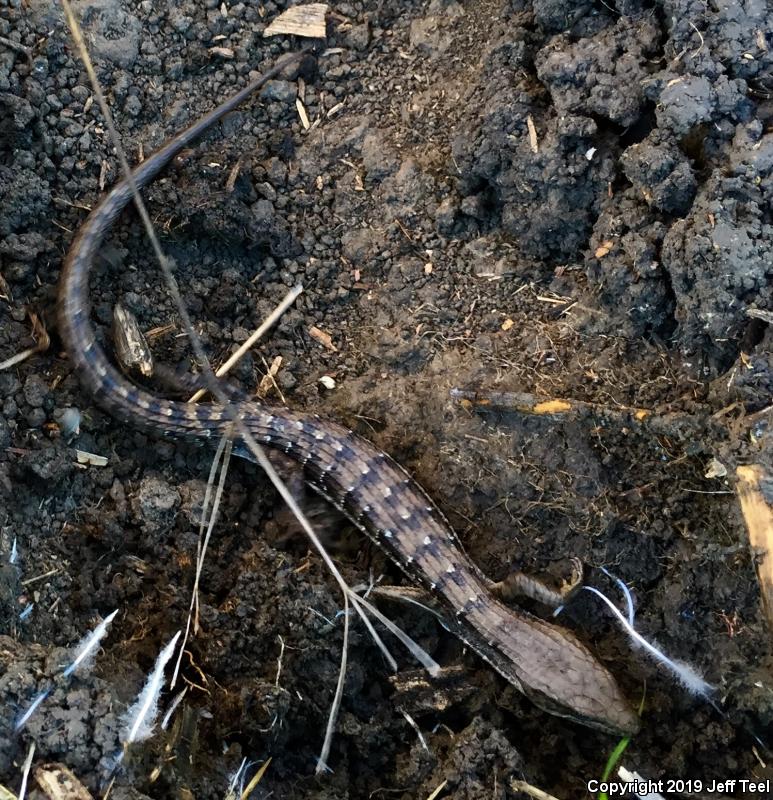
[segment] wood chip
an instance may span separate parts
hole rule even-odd
[[[748,317],[761,320],[768,324],[773,324],[773,312],[767,311],[762,309],[748,308],[745,313]]]
[[[230,172],[225,187],[227,193],[232,193],[235,187],[236,180],[238,179],[242,165],[242,158],[239,157]]]
[[[737,483],[736,489],[747,528],[753,557],[756,563],[756,567],[763,603],[769,626],[773,626],[773,507],[766,500],[759,485],[765,480],[770,481],[770,477],[760,465],[741,466],[736,469]]]
[[[231,48],[225,47],[216,46],[209,49],[209,53],[220,57],[224,59],[229,60],[234,58],[234,52]]]
[[[92,800],[92,796],[76,776],[65,765],[58,763],[49,763],[35,768],[34,777],[40,789],[48,800]]]
[[[614,242],[608,240],[603,242],[596,250],[594,254],[596,258],[602,258],[608,254],[612,250],[614,246]]]
[[[324,39],[326,35],[326,15],[328,11],[328,4],[322,3],[309,3],[311,4],[294,6],[284,11],[268,25],[263,34],[264,37],[286,34],[296,35],[302,37]]]
[[[327,349],[333,352],[337,352],[338,350],[334,344],[330,335],[315,326],[311,326],[309,329],[310,336],[320,343]]]
[[[281,356],[276,356],[272,362],[267,373],[262,378],[257,390],[257,394],[261,399],[265,399],[275,385],[275,378],[281,366],[283,360]]]
[[[99,467],[105,467],[108,463],[107,457],[81,450],[76,449],[76,453],[77,463],[80,464]]]
[[[528,135],[531,151],[535,154],[539,153],[538,138],[536,128],[531,115],[527,115],[526,121],[527,123]]]
[[[299,98],[296,98],[296,107],[302,124],[305,130],[307,130],[310,128],[310,124],[309,119],[304,106],[302,102]]]
[[[510,330],[514,325],[514,321],[512,319],[508,318],[503,322],[501,326],[501,330],[506,331]]]
[[[712,457],[709,462],[704,476],[706,479],[723,478],[727,476],[727,469],[724,464],[715,457]]]

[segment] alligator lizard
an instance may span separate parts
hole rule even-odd
[[[418,484],[393,459],[344,427],[309,413],[305,414],[250,401],[235,401],[242,420],[254,437],[266,446],[283,451],[303,468],[306,482],[352,520],[358,528],[379,545],[409,577],[429,591],[446,610],[449,629],[535,703],[550,712],[611,733],[632,733],[638,728],[638,720],[609,673],[572,633],[505,605],[491,593],[488,581],[464,553],[452,528]],[[93,259],[112,224],[131,199],[131,185],[125,177],[105,196],[80,227],[63,266],[58,303],[59,330],[81,382],[112,415],[158,434],[205,438],[221,436],[230,424],[223,407],[162,400],[129,382],[112,366],[96,339],[89,314],[88,279]],[[179,133],[132,171],[136,187],[145,187],[176,154],[293,60],[291,56]]]

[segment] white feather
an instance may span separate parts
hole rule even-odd
[[[92,662],[97,648],[101,640],[107,632],[107,628],[119,611],[116,610],[110,614],[91,632],[81,639],[75,650],[75,654],[73,660],[66,668],[63,673],[64,677],[68,677],[80,668],[88,668]]]
[[[164,648],[159,655],[141,693],[126,715],[125,733],[123,739],[124,746],[147,739],[152,735],[158,714],[158,702],[164,682],[164,670],[174,651],[180,632],[179,630],[173,638]]]
[[[611,601],[601,592],[593,587],[586,586],[582,588],[595,594],[607,605],[634,644],[643,648],[656,660],[672,672],[687,691],[695,695],[700,695],[709,698],[714,688],[701,678],[693,667],[682,662],[673,660],[635,630]]]

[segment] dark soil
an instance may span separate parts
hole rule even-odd
[[[638,602],[638,627],[673,657],[691,663],[716,687],[718,709],[690,695],[628,643],[598,601],[583,592],[562,616],[612,670],[644,721],[622,762],[647,778],[770,778],[768,744],[773,732],[773,660],[743,519],[733,490],[735,467],[754,462],[773,469],[767,416],[746,419],[772,402],[771,336],[773,240],[773,20],[765,3],[679,0],[479,0],[466,3],[354,0],[333,6],[319,66],[300,83],[278,80],[211,132],[146,192],[149,208],[213,359],[220,362],[298,281],[306,291],[269,338],[241,363],[234,377],[251,393],[277,354],[284,359],[276,380],[289,405],[343,421],[390,453],[416,476],[456,528],[473,559],[494,579],[517,567],[545,573],[571,555],[588,564],[588,581],[616,594],[597,567],[606,566],[630,584]],[[48,325],[52,346],[0,375],[0,781],[17,791],[22,763],[34,739],[36,764],[61,761],[95,794],[118,748],[122,717],[161,648],[185,622],[193,580],[199,512],[212,453],[155,440],[111,420],[81,388],[56,337],[52,313],[61,261],[86,212],[117,177],[113,148],[56,3],[0,0],[0,361],[32,345],[31,311]],[[343,630],[337,586],[301,537],[287,537],[279,500],[255,466],[235,463],[202,577],[201,633],[191,639],[182,666],[187,693],[169,728],[133,750],[111,796],[221,798],[241,760],[272,761],[253,798],[424,798],[430,795],[462,799],[515,797],[508,782],[518,776],[561,798],[586,796],[586,781],[600,776],[615,740],[539,711],[420,611],[384,604],[384,609],[445,665],[461,667],[454,682],[428,683],[397,644],[401,673],[394,678],[361,624],[354,620],[344,701],[326,776],[312,776],[337,678]],[[76,4],[126,149],[137,160],[298,43],[261,37],[284,4],[96,1]],[[117,223],[91,282],[95,319],[106,332],[117,300],[136,315],[161,362],[188,370],[192,362],[176,315],[133,212]],[[452,387],[506,390],[589,401],[603,410],[561,418],[476,413],[450,399]],[[13,721],[67,661],[68,649],[116,607],[120,610],[92,670],[57,688],[18,737]],[[352,584],[377,574],[399,583],[397,571],[357,536],[335,555]],[[655,409],[655,421],[644,426],[615,411],[621,405]],[[83,415],[76,439],[63,432],[62,413],[73,406]],[[77,465],[74,448],[106,456],[106,467]],[[304,131],[294,105],[298,91],[313,128]],[[340,539],[342,523],[321,517],[322,532]],[[333,351],[309,334],[312,325],[332,336]],[[727,476],[704,477],[715,458]]]

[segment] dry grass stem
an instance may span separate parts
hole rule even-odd
[[[258,770],[240,796],[240,800],[247,800],[252,792],[257,786],[259,784],[272,761],[270,756]]]
[[[203,567],[204,559],[210,536],[216,521],[232,448],[232,440],[224,435],[220,440],[214,456],[206,487],[205,495],[202,505],[197,548],[196,570],[187,619],[182,642],[178,655],[170,684],[170,690],[175,687],[179,673],[182,658],[192,625],[196,634],[199,630],[198,620],[199,608],[199,588],[201,572]],[[220,477],[216,491],[211,513],[207,522],[207,512],[209,508],[215,477],[220,467]],[[205,523],[207,527],[205,536],[204,530]]]
[[[448,783],[448,781],[444,780],[432,791],[430,795],[428,795],[427,800],[435,800],[439,797],[440,793],[444,790]]]
[[[518,780],[511,780],[510,786],[513,791],[525,793],[536,800],[558,800],[556,797],[524,781]]]
[[[335,693],[329,713],[325,736],[314,774],[318,775],[328,770],[327,762],[343,693],[347,665],[349,634],[349,594],[344,594],[344,626],[340,668]]]
[[[18,800],[25,800],[27,785],[30,771],[36,747],[34,741],[31,741],[28,753],[22,768],[22,779],[20,789],[18,795]]]
[[[24,350],[12,356],[0,363],[0,371],[6,370],[13,366],[22,362],[31,356],[47,350],[50,344],[50,338],[47,331],[36,314],[31,313],[29,314],[32,327],[32,336],[35,340],[36,344],[32,347]]]
[[[279,319],[286,310],[297,298],[303,291],[303,287],[299,285],[291,289],[264,321],[215,373],[216,377],[221,377],[227,374],[233,367]],[[206,393],[206,389],[200,389],[190,398],[189,402],[196,402]]]

